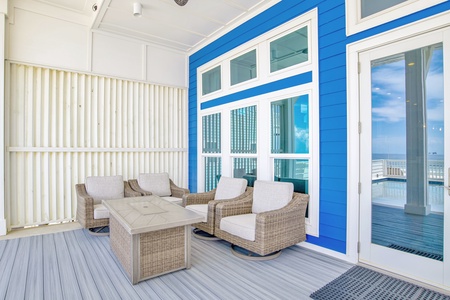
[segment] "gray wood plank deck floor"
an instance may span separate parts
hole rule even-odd
[[[228,243],[223,241],[203,241],[192,237],[192,265],[191,269],[171,273],[145,281],[133,286],[129,282],[120,264],[110,249],[109,237],[93,237],[82,229],[58,233],[0,241],[0,299],[160,299],[309,299],[310,294],[352,267],[349,263],[296,246],[285,249],[278,259],[263,262],[245,261],[232,255]]]

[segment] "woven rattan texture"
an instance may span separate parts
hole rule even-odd
[[[307,204],[309,200],[309,195],[297,193],[294,193],[292,200],[284,207],[280,209],[257,214],[256,220],[255,237],[255,241],[250,241],[228,233],[220,229],[220,220],[227,216],[251,213],[252,207],[252,194],[245,198],[231,202],[218,204],[216,209],[215,232],[216,236],[233,244],[263,256],[296,244],[306,240],[305,216]]]
[[[253,191],[253,187],[247,187],[246,191],[241,195],[235,198],[224,200],[214,200],[215,194],[215,189],[211,191],[203,193],[195,193],[183,196],[183,200],[182,205],[184,207],[188,205],[199,204],[208,204],[207,222],[202,222],[193,224],[193,226],[199,229],[212,235],[214,235],[215,229],[215,212],[217,204],[242,199],[251,195]]]
[[[116,256],[122,265],[125,271],[130,279],[131,281],[132,275],[132,255],[131,251],[132,237],[118,222],[112,215],[110,218],[110,239],[111,247]]]
[[[144,233],[140,235],[140,278],[145,278],[177,269],[183,268],[186,266],[185,259],[185,230],[184,226],[167,229]]]

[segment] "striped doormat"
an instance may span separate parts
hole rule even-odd
[[[336,300],[343,299],[347,300],[368,299],[384,299],[411,300],[415,299],[419,300],[450,300],[450,296],[439,293],[419,286],[399,279],[394,278],[366,268],[358,266],[354,266],[348,271],[326,285],[310,295],[311,299],[322,300]]]

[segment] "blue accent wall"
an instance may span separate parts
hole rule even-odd
[[[354,35],[347,37],[345,27],[345,0],[283,0],[272,7],[206,46],[189,57],[189,187],[193,193],[197,189],[197,111],[198,107],[197,96],[197,68],[223,54],[280,25],[313,9],[318,8],[319,67],[320,143],[320,210],[319,237],[308,236],[306,241],[342,253],[346,253],[347,192],[347,126],[346,73],[346,48],[347,44],[439,13],[450,9],[450,0],[435,6],[405,17]],[[287,87],[293,84],[301,84],[311,80],[312,74],[306,73],[286,79],[282,81],[254,88],[203,103],[201,108],[208,108]]]

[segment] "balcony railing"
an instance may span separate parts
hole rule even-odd
[[[405,179],[407,174],[406,164],[406,160],[381,159],[377,159],[372,161],[372,179],[392,178],[396,178]],[[444,160],[429,160],[428,163],[428,179],[434,181],[444,181]]]

